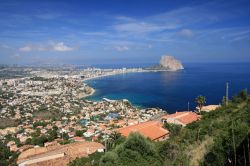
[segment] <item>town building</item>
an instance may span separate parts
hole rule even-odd
[[[208,106],[203,106],[201,109],[201,111],[208,112],[213,111],[220,107],[220,105],[206,105]],[[197,109],[197,108],[196,107],[196,109]]]
[[[45,147],[41,147],[29,149],[21,153],[18,158],[17,163],[20,166],[24,166],[28,165],[31,166],[42,166],[46,165],[61,166],[66,166],[69,162],[69,161],[73,160],[78,157],[87,157],[88,155],[93,153],[97,151],[100,152],[104,152],[104,147],[101,143],[84,141],[82,142],[77,142],[69,144],[63,145],[58,145]]]
[[[169,131],[165,129],[162,127],[162,123],[158,121],[148,121],[146,122],[141,123],[134,125],[129,126],[122,128],[120,128],[115,131],[119,132],[122,135],[126,137],[128,137],[130,133],[135,132],[137,132],[154,141],[159,141],[167,139],[169,136]]]
[[[165,124],[165,122],[179,125],[186,126],[186,125],[191,123],[200,119],[200,116],[194,112],[190,111],[185,111],[181,112],[175,112],[177,113],[162,116],[162,122],[164,122]]]

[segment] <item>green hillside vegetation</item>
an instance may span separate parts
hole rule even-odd
[[[14,166],[16,165],[15,162],[18,156],[18,154],[10,151],[9,149],[4,142],[0,141],[0,166]]]
[[[158,166],[162,165],[163,161],[159,155],[156,148],[156,145],[152,142],[141,135],[137,133],[131,133],[125,142],[119,145],[113,150],[109,152],[106,153],[101,159],[99,165],[102,166],[123,165],[131,165],[135,166],[146,165],[153,165]]]
[[[159,153],[164,160],[164,165],[235,165],[244,165],[247,161],[249,164],[248,151],[249,144],[245,144],[245,153],[241,154],[236,151],[242,148],[243,141],[248,140],[249,136],[250,122],[250,100],[246,92],[247,91],[241,91],[238,95],[234,96],[232,102],[230,102],[228,106],[224,106],[214,111],[207,113],[203,113],[201,120],[188,125],[184,128],[178,134],[163,142],[157,143],[157,145],[159,148]]]
[[[108,152],[101,156],[100,155],[92,161],[97,165],[105,166],[116,165],[120,166],[125,165],[156,165],[201,165],[249,165],[249,146],[250,112],[250,98],[247,94],[247,91],[241,91],[238,95],[234,96],[232,101],[226,106],[224,105],[220,108],[214,111],[207,113],[202,113],[202,118],[201,120],[188,125],[182,129],[180,126],[170,125],[164,126],[169,129],[172,133],[169,139],[162,142],[153,142],[137,133],[133,133],[124,141],[117,145]],[[71,166],[89,163],[89,165],[91,160],[82,159],[78,159],[71,163]]]

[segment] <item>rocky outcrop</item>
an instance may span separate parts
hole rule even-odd
[[[159,67],[163,69],[174,71],[184,69],[184,68],[181,62],[173,57],[171,56],[162,56],[160,62]]]

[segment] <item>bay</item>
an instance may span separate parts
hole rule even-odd
[[[133,104],[142,107],[158,107],[163,109],[170,113],[177,111],[184,111],[188,109],[188,101],[190,104],[190,109],[196,109],[195,98],[199,95],[204,95],[207,100],[207,104],[220,104],[225,93],[225,86],[227,81],[229,84],[229,94],[230,98],[239,91],[246,88],[250,89],[250,63],[229,63],[225,64],[219,63],[215,64],[207,63],[190,63],[184,65],[186,69],[175,72],[154,72],[132,73],[122,74],[98,78],[86,81],[86,83],[96,89],[96,93],[88,98],[90,100],[98,101],[105,97],[111,99],[128,99]]]

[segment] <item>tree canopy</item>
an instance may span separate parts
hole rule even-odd
[[[131,133],[125,142],[118,146],[112,151],[107,153],[101,158],[100,162],[100,166],[119,165],[141,165],[162,165],[162,161],[156,150],[156,148],[155,144],[143,136],[137,133]]]

